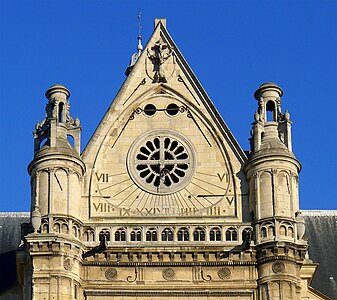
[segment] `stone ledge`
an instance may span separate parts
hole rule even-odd
[[[140,266],[138,267],[162,266],[183,266],[181,267],[190,266],[255,266],[258,264],[253,261],[225,261],[211,262],[201,261],[179,262],[170,262],[172,261],[164,262],[127,262],[105,261],[84,261],[82,265],[85,266],[110,266],[129,267],[133,267]]]
[[[137,296],[141,297],[148,296],[161,296],[178,297],[189,296],[193,297],[206,296],[229,297],[229,296],[238,297],[244,297],[244,296],[248,297],[253,295],[253,291],[221,291],[217,290],[213,291],[206,290],[198,291],[193,290],[189,291],[187,290],[181,291],[167,290],[147,291],[141,290],[137,291],[133,290],[118,291],[104,290],[84,290],[84,295],[87,296]]]

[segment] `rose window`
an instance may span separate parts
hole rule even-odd
[[[159,193],[172,193],[183,188],[192,176],[192,172],[194,168],[194,157],[192,148],[186,139],[179,135],[160,131],[152,133],[147,139],[142,138],[136,142],[129,154],[128,167],[132,177],[136,184],[150,192]]]

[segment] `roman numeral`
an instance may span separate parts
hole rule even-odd
[[[228,183],[228,177],[226,173],[221,173],[223,174],[217,173],[218,179],[219,177],[220,182],[223,182],[224,178],[226,183],[227,181]]]
[[[230,206],[233,202],[234,200],[234,197],[231,198],[227,197],[226,198]]]
[[[108,182],[109,176],[109,174],[107,173],[102,173],[100,174],[96,173],[96,177],[99,183],[100,182],[106,182],[104,183]]]

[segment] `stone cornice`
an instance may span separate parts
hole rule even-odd
[[[258,259],[258,263],[261,264],[271,261],[278,260],[283,260],[290,261],[296,263],[298,263],[298,259],[287,256],[269,256],[267,257],[263,257]]]
[[[130,267],[149,267],[166,266],[164,267],[171,266],[179,267],[194,266],[256,266],[256,261],[215,261],[211,262],[201,261],[177,262],[168,261],[166,262],[130,262],[108,261],[83,261],[83,266],[107,266]]]
[[[203,290],[197,291],[199,290],[185,290],[181,291],[173,290],[154,290],[150,291],[138,290],[124,290],[120,291],[108,290],[84,290],[84,295],[87,296],[137,296],[142,297],[157,296],[161,297],[165,296],[176,297],[184,297],[189,296],[193,297],[197,296],[201,296],[208,297],[206,296],[219,297],[249,297],[253,295],[253,291],[235,291]]]

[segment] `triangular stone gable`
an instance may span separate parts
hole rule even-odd
[[[197,217],[217,217],[233,222],[242,220],[242,212],[248,201],[247,189],[244,175],[241,169],[246,159],[245,155],[168,33],[163,23],[159,21],[148,43],[92,137],[82,155],[87,168],[86,179],[84,183],[84,196],[88,204],[86,214],[90,217],[104,218],[127,217],[161,217],[172,216]]]

